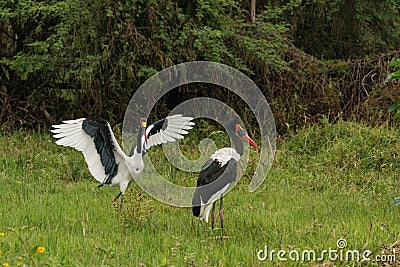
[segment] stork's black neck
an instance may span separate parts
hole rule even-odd
[[[243,155],[244,147],[243,142],[239,136],[234,133],[233,136],[234,146],[237,153],[241,156]]]
[[[136,145],[136,150],[134,145],[133,148],[132,146],[129,156],[133,156],[135,152],[136,152],[140,154],[142,153],[142,138],[144,129],[141,127],[139,127],[137,138]]]
[[[139,154],[143,153],[142,152],[142,144],[143,128],[141,127],[139,127],[138,135],[137,137],[136,148],[136,152]]]

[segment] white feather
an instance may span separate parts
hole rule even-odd
[[[147,144],[145,144],[145,148],[148,149],[155,145],[163,144],[169,142],[174,142],[178,139],[184,138],[183,134],[189,134],[186,130],[190,130],[195,123],[190,121],[194,119],[191,117],[184,117],[180,114],[176,115],[173,115],[166,118],[166,122],[167,127],[164,129],[160,129],[160,131],[150,136],[149,136]],[[146,134],[148,135],[152,129],[153,129],[154,125],[150,125],[150,126],[146,128]]]
[[[235,149],[228,147],[230,148],[223,148],[218,150],[213,154],[211,155],[211,159],[216,160],[220,163],[220,166],[223,166],[229,162],[232,158],[238,161],[240,160],[240,156]]]
[[[177,138],[182,138],[184,137],[178,134],[178,133],[170,131],[168,128],[164,131],[164,134],[173,138],[179,139]]]

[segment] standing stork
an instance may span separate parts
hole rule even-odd
[[[114,199],[115,202],[122,194],[120,207],[121,209],[125,192],[132,179],[140,174],[144,167],[142,156],[145,155],[148,149],[153,146],[182,139],[184,134],[187,134],[194,124],[192,117],[185,117],[180,114],[167,117],[152,124],[147,127],[147,120],[142,118],[140,121],[136,144],[132,149],[129,156],[124,153],[116,140],[109,123],[105,119],[91,118],[83,118],[65,121],[61,124],[52,126],[53,137],[57,139],[56,144],[74,148],[82,152],[91,174],[98,181],[102,183],[98,186],[120,186],[120,192]]]
[[[210,211],[212,208],[211,215],[212,231],[214,228],[214,223],[215,217],[214,213],[216,201],[220,198],[219,214],[221,226],[221,240],[223,236],[224,227],[223,222],[223,197],[229,186],[236,180],[237,172],[237,163],[240,159],[243,153],[244,147],[242,139],[254,147],[258,149],[259,147],[247,134],[237,119],[227,121],[226,128],[233,140],[235,148],[228,147],[217,150],[204,165],[202,168],[197,181],[197,186],[192,201],[192,209],[193,215],[200,218],[200,220],[206,219],[207,224]]]

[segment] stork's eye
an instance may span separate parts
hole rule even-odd
[[[136,172],[139,172],[139,168],[136,168]]]
[[[238,132],[242,130],[244,130],[241,126],[240,124],[236,124],[235,127],[235,131],[237,136],[238,136]]]

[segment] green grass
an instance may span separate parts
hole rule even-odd
[[[341,122],[333,125],[323,122],[319,125],[303,129],[279,142],[275,161],[263,185],[254,194],[247,191],[253,164],[239,183],[224,199],[226,238],[223,242],[219,239],[220,232],[218,228],[212,232],[210,226],[192,217],[190,209],[172,207],[145,197],[142,202],[133,196],[136,205],[140,205],[135,212],[143,216],[143,221],[139,222],[130,216],[129,212],[118,215],[111,201],[118,192],[118,188],[97,188],[97,182],[91,177],[81,154],[73,149],[56,146],[50,135],[31,132],[18,132],[0,135],[0,234],[0,265],[7,262],[11,267],[18,264],[60,266],[153,266],[256,266],[260,265],[323,266],[366,265],[360,262],[330,261],[327,256],[323,261],[280,262],[275,254],[273,263],[268,260],[262,262],[257,259],[257,252],[267,246],[269,250],[302,250],[313,249],[319,252],[328,248],[336,249],[337,239],[344,238],[347,242],[346,249],[371,250],[374,256],[380,254],[399,239],[400,229],[400,206],[394,206],[391,202],[393,197],[400,196],[398,173],[400,167],[398,137],[396,131],[383,128],[371,128],[351,122]],[[171,168],[162,156],[162,149],[152,149],[149,156],[153,158],[162,157],[156,164],[159,171],[176,183],[195,184],[196,174],[187,174]],[[199,153],[196,149],[196,137],[194,133],[184,141],[184,153],[194,159]],[[37,253],[37,245],[45,248],[45,253]],[[257,159],[257,151],[250,153],[253,161]],[[135,186],[131,192],[135,197],[139,191]]]

